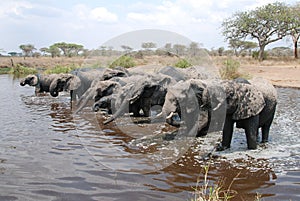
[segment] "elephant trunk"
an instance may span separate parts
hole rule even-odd
[[[77,114],[79,112],[87,105],[88,101],[92,99],[93,95],[93,93],[90,93],[86,96],[82,96],[80,99],[82,103],[75,112]]]
[[[26,84],[26,80],[25,79],[21,79],[20,81],[20,85],[23,86],[27,85]]]
[[[50,95],[54,97],[57,97],[59,95],[58,86],[57,88],[57,84],[58,83],[55,82],[51,83],[49,90],[50,91]]]
[[[128,100],[124,100],[120,107],[119,108],[110,118],[105,121],[104,120],[104,125],[105,125],[113,121],[120,116],[125,113],[126,109],[129,108],[129,102]]]

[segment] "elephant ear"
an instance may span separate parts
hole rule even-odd
[[[200,107],[205,107],[209,105],[209,94],[207,86],[202,82],[198,80],[192,80],[191,83],[191,88],[194,92],[197,99],[198,103]]]
[[[234,113],[233,114],[233,120],[240,120],[248,118],[259,114],[263,109],[265,105],[265,100],[264,102],[263,94],[252,85],[239,83],[241,84],[239,84],[235,85],[238,86],[235,92],[238,98],[237,103],[237,107]]]
[[[70,75],[67,79],[66,89],[69,90],[75,90],[81,85],[81,81],[79,77],[75,75]]]
[[[25,83],[27,83],[31,86],[37,86],[39,83],[39,79],[37,75],[28,75],[25,79]]]
[[[136,87],[133,87],[133,92],[131,96],[131,97],[128,98],[130,104],[134,103],[137,100],[141,97],[150,97],[153,93],[157,86],[152,84],[148,81],[144,81],[141,85],[136,85]]]

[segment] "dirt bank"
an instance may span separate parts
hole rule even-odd
[[[241,70],[244,72],[248,73],[253,76],[258,77],[262,77],[267,79],[271,81],[273,85],[283,87],[287,87],[300,88],[300,65],[295,65],[291,66],[245,66],[241,66]]]

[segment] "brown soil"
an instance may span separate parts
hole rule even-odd
[[[246,72],[255,77],[262,77],[271,81],[273,85],[283,87],[287,87],[300,88],[300,65],[296,65],[298,66],[260,66],[256,67],[252,66],[242,66],[241,69],[244,72]]]
[[[275,86],[286,87],[300,88],[300,59],[296,60],[292,58],[287,58],[279,59],[281,58],[271,59],[261,62],[256,61],[251,58],[231,58],[239,61],[241,65],[239,70],[243,73],[249,74],[252,77],[262,77],[267,79],[271,81]],[[55,58],[48,57],[32,58],[12,57],[14,65],[20,64],[24,66],[39,68],[51,68],[58,65],[65,65],[80,66],[87,63],[96,63],[100,66],[106,66],[107,63],[110,63],[113,58],[104,57],[100,57],[89,59],[85,59],[82,57],[77,57],[67,58],[63,57]],[[136,63],[139,65],[140,69],[135,67],[136,70],[141,71],[157,71],[161,67],[168,65],[174,65],[178,61],[178,57],[158,56],[147,56],[142,59],[136,59]],[[223,66],[224,61],[229,57],[212,57],[211,61],[217,68]],[[0,57],[0,67],[12,67],[11,57]]]

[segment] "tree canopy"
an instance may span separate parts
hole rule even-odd
[[[29,44],[23,44],[18,47],[23,51],[25,57],[32,56],[33,52],[33,50],[35,50],[37,49],[33,46],[35,45]]]
[[[83,45],[82,45],[71,43],[59,42],[61,43],[56,43],[51,46],[54,46],[58,48],[62,51],[64,56],[66,56],[70,57],[76,55],[74,56],[78,56],[79,52],[83,50]]]
[[[293,29],[293,16],[289,6],[283,3],[279,2],[275,2],[255,9],[250,11],[240,12],[235,13],[232,17],[227,19],[223,21],[222,26],[223,30],[223,34],[226,38],[226,40],[246,40],[247,38],[254,39],[258,40],[259,52],[259,59],[262,60],[263,58],[265,47],[269,44],[284,38],[285,36],[289,35],[289,31]]]

